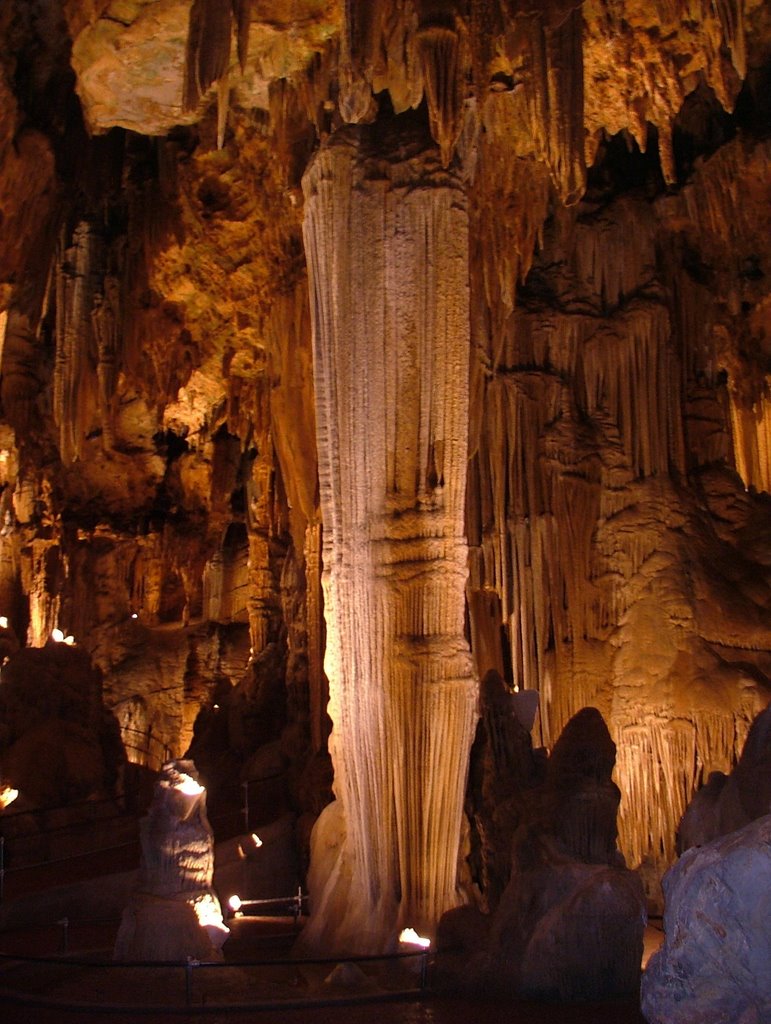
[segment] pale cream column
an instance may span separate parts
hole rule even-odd
[[[468,755],[476,720],[476,689],[464,627],[464,592],[467,570],[464,506],[467,456],[469,349],[468,224],[465,192],[458,174],[442,168],[438,152],[412,122],[399,134],[376,125],[343,128],[323,146],[306,174],[305,244],[310,276],[327,641],[325,667],[329,680],[336,801],[322,816],[316,830],[311,875],[313,909],[305,943],[329,950],[381,950],[393,944],[402,925],[432,930],[442,912],[458,904],[456,878]]]

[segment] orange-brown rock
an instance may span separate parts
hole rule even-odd
[[[0,14],[0,607],[20,644],[42,648],[55,627],[75,636],[104,674],[104,692],[132,759],[155,766],[169,752],[180,757],[221,698],[233,720],[216,762],[237,774],[262,742],[281,740],[297,810],[314,815],[327,797],[314,780],[331,730],[339,803],[320,842],[353,844],[360,883],[373,856],[368,908],[386,893],[378,943],[396,920],[399,900],[428,921],[453,900],[475,682],[494,669],[507,689],[539,692],[534,744],[551,748],[568,720],[585,705],[602,711],[617,749],[620,844],[631,866],[644,865],[653,895],[687,800],[709,773],[733,767],[753,718],[771,696],[770,550],[771,184],[768,135],[771,14],[762,0],[584,0],[351,1],[75,0],[38,4],[7,0]],[[342,172],[332,157],[357,132],[381,146],[322,225],[319,197]],[[425,769],[435,731],[452,752],[454,778]],[[427,814],[438,822],[431,854],[417,848]],[[444,672],[453,696],[426,707]],[[406,220],[376,218],[395,195]],[[483,857],[460,870],[472,894]],[[453,199],[445,216],[434,209],[443,188]],[[424,900],[427,871],[442,881]],[[421,564],[411,581],[394,565]]]

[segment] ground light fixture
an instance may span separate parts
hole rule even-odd
[[[428,949],[431,945],[431,941],[428,937],[421,936],[411,927],[404,928],[398,937],[401,944],[417,946],[424,949]]]

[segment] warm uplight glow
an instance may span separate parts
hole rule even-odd
[[[8,618],[5,616],[0,616],[0,628],[4,629],[8,628]]]
[[[0,786],[0,810],[2,810],[9,806],[19,795],[19,791],[11,786],[5,785]]]
[[[195,796],[203,793],[205,788],[190,776],[185,774],[180,774],[180,782],[174,788],[185,795],[190,796]]]
[[[58,643],[64,643],[70,646],[74,645],[75,641],[73,634],[65,636],[62,630],[58,628],[54,628],[51,633],[51,638]]]
[[[421,936],[412,928],[404,928],[399,936],[399,941],[402,943],[418,946],[422,948],[428,948],[431,943],[429,938]]]
[[[259,836],[252,832],[251,837],[256,847],[262,847],[263,843]]]
[[[228,900],[228,905],[229,909],[235,913],[239,911],[242,905],[242,900],[237,894],[233,894]]]
[[[230,930],[224,923],[222,915],[219,908],[219,904],[211,894],[206,893],[196,898],[192,906],[195,912],[200,926],[206,929],[212,942],[218,947],[222,944]]]

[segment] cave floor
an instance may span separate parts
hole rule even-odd
[[[67,861],[67,882],[90,878],[97,900],[70,917],[66,933],[68,964],[63,956],[64,929],[55,903],[47,902],[47,888],[64,882],[56,866],[11,873],[5,899],[28,908],[21,922],[0,928],[0,953],[54,959],[50,965],[0,959],[0,1002],[3,1024],[50,1024],[87,1019],[122,1024],[200,1021],[258,1021],[264,1024],[370,1024],[374,1021],[398,1024],[465,1024],[476,1019],[492,1024],[644,1024],[636,1000],[572,1005],[540,1003],[501,1004],[430,995],[406,1000],[374,998],[418,987],[420,974],[416,964],[411,971],[403,964],[386,969],[365,965],[371,980],[353,990],[324,984],[333,964],[314,966],[278,963],[254,969],[242,962],[287,959],[297,934],[297,923],[288,918],[229,920],[231,934],[224,947],[226,968],[194,970],[187,988],[184,967],[129,968],[110,964],[123,898],[119,880],[130,876],[102,874],[106,865],[87,857]],[[643,963],[661,940],[660,924],[648,928]],[[108,868],[129,868],[136,863],[134,850],[129,850],[124,863],[111,860]],[[346,1005],[345,998],[369,996],[371,983],[372,1000]],[[273,1003],[277,1008],[246,1008],[255,1003]],[[100,919],[82,917],[95,910]],[[318,1005],[325,1000],[334,1000],[334,1005]],[[315,1005],[291,1005],[313,1000]],[[109,917],[102,912],[114,908]]]
[[[349,991],[323,985],[330,966],[311,968],[280,963],[255,970],[237,962],[247,960],[273,960],[287,956],[297,932],[289,919],[246,919],[236,922],[225,949],[227,966],[222,970],[194,972],[189,992],[191,1008],[186,1008],[185,973],[183,967],[123,968],[107,963],[118,922],[73,923],[68,932],[69,957],[77,963],[32,964],[8,961],[0,965],[0,989],[4,1024],[31,1021],[47,1024],[87,1019],[121,1024],[202,1021],[258,1021],[264,1024],[369,1024],[374,1021],[398,1024],[464,1024],[478,1017],[490,1024],[645,1024],[635,1000],[567,1005],[540,1003],[503,1004],[434,996],[408,1000],[373,999],[365,1003],[345,1004]],[[2,951],[41,957],[61,955],[61,927],[19,929],[0,936]],[[403,989],[415,986],[417,977],[404,971],[379,980],[381,989]],[[334,1000],[333,1005],[290,1005],[304,999],[319,1001]],[[279,1004],[274,1008],[248,1009],[245,1004],[266,1002]],[[39,1005],[40,998],[56,1005]],[[232,1008],[220,1009],[221,1004],[231,1004]],[[35,1005],[22,1001],[29,996]],[[103,963],[85,963],[92,958]]]

